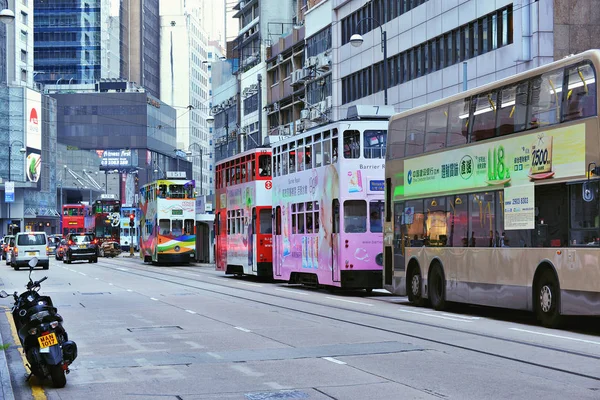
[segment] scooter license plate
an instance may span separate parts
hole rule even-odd
[[[59,344],[58,343],[57,338],[55,334],[56,333],[50,333],[50,334],[39,337],[38,338],[39,343],[41,349],[50,347],[50,346]]]

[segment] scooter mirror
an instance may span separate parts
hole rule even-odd
[[[7,292],[3,290],[1,291],[0,292],[0,298],[5,298],[9,296]]]
[[[30,268],[32,268],[32,269],[36,266],[38,262],[38,258],[37,257],[33,257],[29,262],[28,265],[29,263]]]

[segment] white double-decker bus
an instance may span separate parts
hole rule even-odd
[[[395,294],[407,295],[413,303],[422,303],[426,298],[435,309],[443,309],[449,301],[534,311],[545,326],[559,325],[561,315],[600,315],[600,212],[598,194],[600,168],[600,140],[598,122],[596,73],[600,66],[600,51],[589,51],[393,116],[389,125],[386,171],[386,219],[384,229],[384,287]]]

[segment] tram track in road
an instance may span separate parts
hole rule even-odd
[[[387,315],[363,309],[359,310],[337,305],[310,300],[306,296],[298,297],[291,297],[261,291],[248,286],[234,285],[215,282],[221,279],[203,274],[184,271],[177,267],[169,267],[163,271],[151,270],[141,265],[134,265],[128,264],[126,268],[115,260],[107,261],[93,265],[94,268],[101,268],[163,282],[183,287],[246,301],[249,298],[235,294],[197,286],[189,282],[179,282],[173,279],[183,280],[224,288],[295,302],[299,302],[304,305],[312,305],[403,323],[455,333],[513,344],[586,359],[600,360],[600,355],[596,355],[558,347],[546,345],[479,332],[431,323]],[[293,312],[348,324],[439,345],[501,359],[595,381],[600,383],[600,376],[588,374],[524,359],[478,348],[459,344],[448,341],[411,333],[402,330],[386,328],[372,324],[357,322],[349,318],[340,318],[318,312],[304,310],[263,300],[251,299],[255,303]],[[211,281],[199,279],[202,275],[211,278]],[[284,293],[292,289],[286,289]]]

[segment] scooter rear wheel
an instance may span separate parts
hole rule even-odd
[[[67,382],[65,372],[62,366],[63,365],[51,365],[53,366],[48,366],[50,373],[51,379],[54,387],[57,388],[63,388],[66,384]]]

